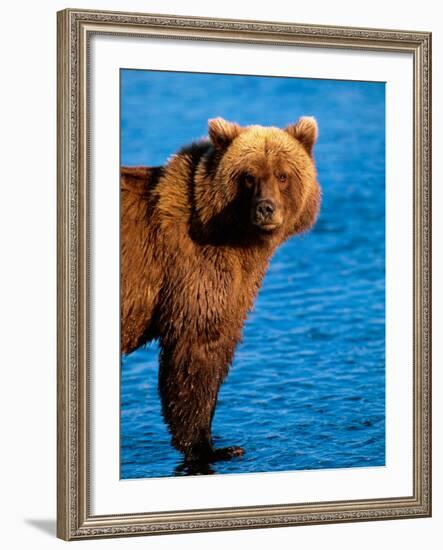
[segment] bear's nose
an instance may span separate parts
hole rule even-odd
[[[265,220],[271,218],[275,210],[275,204],[272,200],[266,199],[262,199],[257,203],[256,208],[256,213],[258,218]]]

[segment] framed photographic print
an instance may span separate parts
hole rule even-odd
[[[92,11],[69,9],[58,13],[58,536],[66,540],[87,538],[422,517],[431,515],[430,320],[431,310],[430,33]]]

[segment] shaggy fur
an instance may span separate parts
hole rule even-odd
[[[241,447],[214,449],[211,436],[211,425],[220,386],[226,376],[248,312],[251,308],[271,257],[277,246],[291,236],[309,229],[316,220],[321,196],[311,151],[318,135],[315,119],[304,117],[285,129],[255,126],[244,127],[219,119],[209,120],[209,138],[184,148],[171,158],[164,167],[122,167],[121,172],[121,348],[124,355],[157,338],[161,346],[159,384],[163,414],[176,448],[185,454],[187,461],[209,461],[243,454]]]

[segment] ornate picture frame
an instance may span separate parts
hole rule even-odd
[[[431,33],[424,32],[302,25],[290,23],[227,20],[190,17],[67,9],[58,13],[58,164],[57,168],[58,192],[58,410],[57,535],[64,540],[135,535],[146,535],[391,519],[426,517],[431,516]],[[89,454],[91,435],[90,355],[92,323],[90,273],[91,251],[90,243],[92,210],[90,199],[90,81],[91,75],[90,46],[92,37],[97,35],[179,40],[224,43],[329,49],[359,52],[401,53],[411,55],[413,65],[413,136],[411,164],[413,168],[413,235],[403,236],[412,253],[413,288],[409,300],[413,302],[412,369],[412,471],[412,493],[405,496],[314,502],[298,502],[294,494],[294,503],[173,510],[160,509],[152,512],[95,514],[91,506],[91,460]]]

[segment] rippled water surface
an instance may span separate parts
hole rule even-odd
[[[179,147],[205,134],[207,119],[218,115],[241,123],[284,126],[303,115],[315,115],[321,131],[315,154],[323,196],[322,210],[315,229],[305,236],[292,238],[276,252],[255,305],[249,317],[229,375],[221,390],[212,429],[217,446],[240,445],[247,451],[243,457],[211,466],[214,473],[240,473],[308,469],[377,466],[385,464],[385,228],[385,92],[383,83],[164,73],[125,70],[121,72],[122,84],[121,164],[161,165]],[[121,478],[159,477],[183,474],[180,454],[171,447],[169,435],[161,416],[157,384],[158,346],[154,343],[122,359],[121,374]]]

